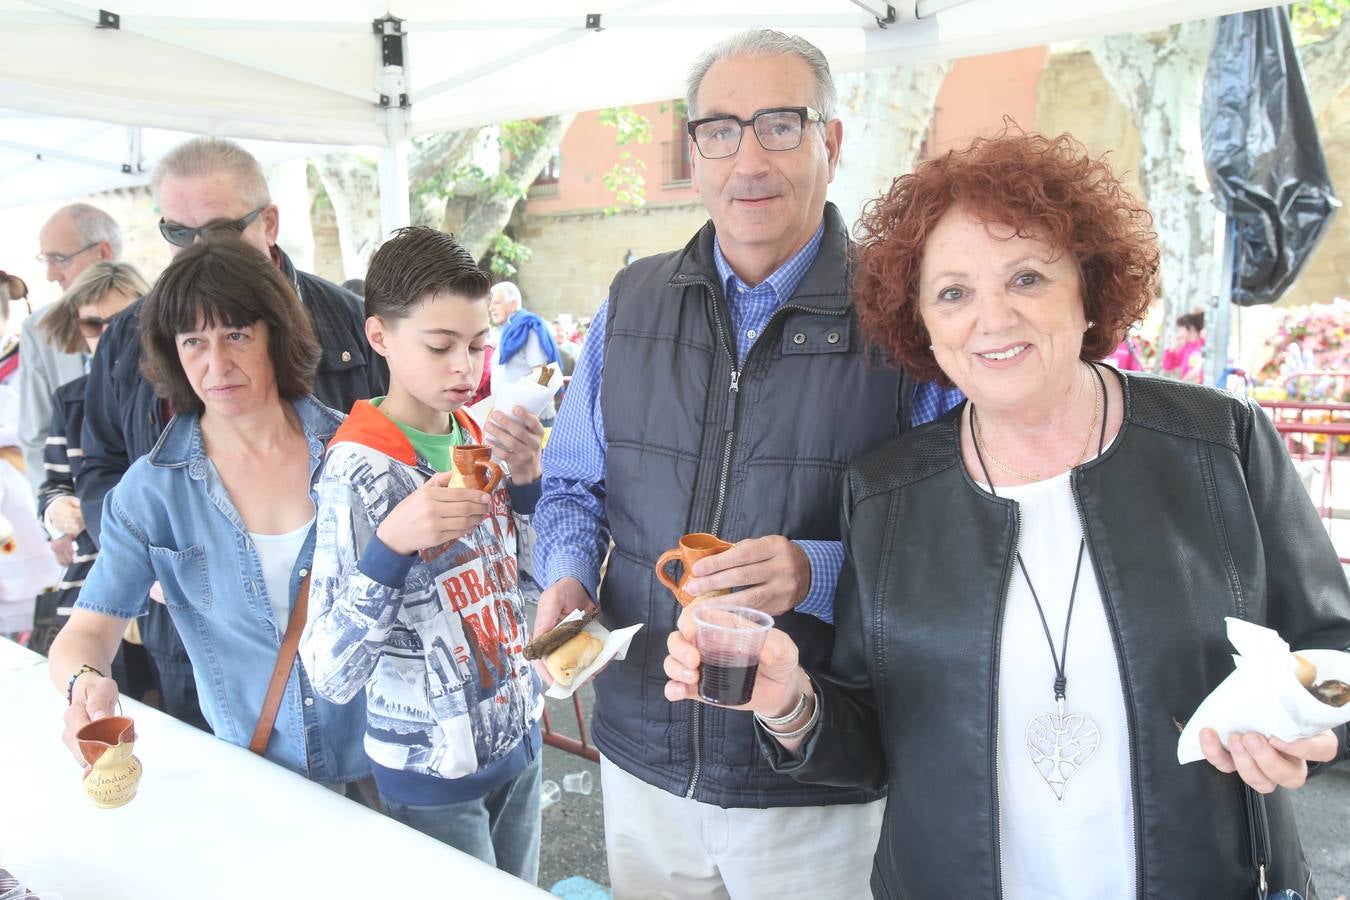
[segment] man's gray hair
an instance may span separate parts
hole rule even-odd
[[[699,89],[706,74],[717,62],[730,58],[749,57],[795,56],[805,62],[811,71],[816,84],[815,105],[826,121],[834,118],[837,105],[837,92],[827,59],[817,47],[802,38],[771,29],[749,30],[730,36],[712,47],[697,60],[688,76],[686,97],[689,119],[698,118],[697,102]]]
[[[122,252],[123,244],[120,228],[115,220],[105,211],[86,203],[74,203],[64,207],[57,213],[68,216],[82,246],[105,242],[110,246],[113,259],[119,258]]]
[[[198,178],[224,171],[232,173],[247,205],[254,208],[271,205],[270,191],[262,169],[256,158],[242,147],[232,141],[215,137],[198,137],[177,146],[162,158],[155,167],[151,181],[153,191],[158,198],[163,179],[167,176],[178,178]]]
[[[522,295],[517,285],[509,281],[502,281],[492,286],[490,293],[493,294],[501,293],[507,301],[518,305],[522,303]]]

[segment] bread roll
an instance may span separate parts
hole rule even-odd
[[[556,650],[546,656],[545,664],[550,674],[556,682],[565,686],[571,685],[577,673],[593,662],[599,654],[603,646],[601,640],[584,631],[573,637]]]
[[[1296,662],[1296,668],[1295,672],[1297,680],[1306,688],[1311,688],[1316,681],[1317,671],[1315,665],[1305,658],[1294,652],[1293,657]]]

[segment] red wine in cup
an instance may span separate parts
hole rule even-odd
[[[703,699],[715,704],[727,706],[737,706],[750,702],[758,666],[758,660],[748,661],[743,657],[738,656],[719,659],[715,657],[703,658],[700,669],[699,692]]]

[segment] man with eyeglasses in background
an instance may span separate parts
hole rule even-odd
[[[25,318],[21,330],[21,364],[19,372],[19,438],[26,464],[26,475],[36,494],[44,479],[44,453],[53,411],[52,395],[59,386],[87,374],[87,354],[63,352],[50,341],[40,324],[51,307]],[[45,264],[48,281],[57,283],[63,292],[91,265],[99,261],[118,261],[122,250],[122,236],[117,222],[106,212],[86,203],[75,203],[63,207],[49,218],[40,231],[38,261]],[[72,542],[66,538],[53,539],[53,548],[63,565],[69,565],[73,556]]]
[[[175,253],[214,231],[233,232],[271,260],[293,286],[311,317],[322,350],[314,390],[319,400],[337,410],[349,410],[356,401],[384,394],[389,373],[383,359],[370,351],[365,337],[363,305],[355,295],[315,275],[297,271],[290,259],[276,244],[280,218],[259,162],[239,145],[225,139],[202,137],[180,144],[160,160],[152,175],[151,188],[162,214],[159,229]],[[104,500],[134,460],[151,451],[173,414],[141,375],[140,301],[115,316],[106,330],[91,364],[83,432],[84,460],[77,489],[87,529],[98,541]],[[160,674],[166,712],[205,728],[197,702],[189,659],[164,607],[152,602],[143,636]]]
[[[771,31],[751,31],[729,38],[703,55],[690,74],[687,93],[693,181],[712,219],[682,250],[634,261],[616,276],[589,332],[544,455],[543,496],[535,509],[536,569],[544,580],[535,633],[543,632],[572,610],[595,608],[609,629],[642,623],[626,656],[596,676],[593,735],[600,752],[608,862],[616,900],[662,896],[756,898],[866,896],[884,803],[879,793],[802,784],[774,772],[757,747],[756,727],[798,728],[805,709],[758,727],[749,712],[664,699],[666,645],[682,607],[654,578],[654,561],[686,532],[712,532],[736,545],[696,564],[686,590],[694,595],[737,588],[727,601],[768,611],[818,665],[827,664],[833,643],[833,594],[843,562],[838,513],[844,468],[851,459],[949,408],[958,398],[867,355],[849,293],[849,225],[825,198],[839,158],[842,132],[829,65],[818,49],[802,39]],[[605,580],[599,573],[611,541]]]

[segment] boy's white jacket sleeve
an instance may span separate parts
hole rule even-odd
[[[369,475],[369,467],[359,466],[360,453],[343,452],[342,446],[331,451],[319,480],[315,551],[312,567],[308,620],[300,645],[300,654],[316,692],[333,702],[346,703],[367,685],[402,606],[403,580],[416,558],[395,553],[375,537],[375,529],[396,503],[374,491],[361,488],[360,475]]]

